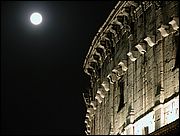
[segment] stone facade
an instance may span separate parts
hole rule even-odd
[[[91,78],[91,86],[88,93],[84,95],[87,111],[85,122],[87,127],[86,134],[99,135],[99,134],[108,135],[125,135],[148,134],[178,119],[179,119],[179,64],[178,60],[179,52],[179,5],[178,1],[119,1],[103,25],[95,36],[84,63],[84,70]]]

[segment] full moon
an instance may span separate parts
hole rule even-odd
[[[34,12],[36,13],[32,13],[30,17],[30,20],[32,24],[37,25],[41,24],[42,20],[42,17],[40,13]]]

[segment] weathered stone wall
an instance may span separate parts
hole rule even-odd
[[[121,2],[117,4],[115,11],[110,14],[120,14],[123,7],[118,5],[119,4],[127,6],[130,10],[128,18],[124,16],[124,26],[130,26],[130,31],[124,27],[120,29],[115,27],[116,32],[116,36],[111,33],[112,37],[106,35],[112,44],[105,44],[106,52],[106,58],[96,59],[99,63],[99,67],[94,68],[95,71],[101,71],[96,75],[91,73],[92,87],[92,91],[93,95],[90,101],[95,101],[97,109],[93,111],[93,116],[89,124],[91,124],[90,133],[95,135],[102,134],[108,135],[111,134],[145,134],[144,127],[146,127],[145,123],[143,124],[144,120],[150,120],[147,123],[149,133],[171,122],[168,120],[175,121],[172,119],[168,119],[169,111],[175,119],[179,118],[179,114],[177,113],[179,104],[176,100],[180,98],[178,97],[179,93],[179,68],[175,67],[178,44],[177,39],[179,35],[179,29],[175,31],[169,23],[173,18],[171,17],[179,17],[178,1],[157,1],[153,2],[145,1],[142,3],[133,3],[137,5],[135,6],[131,4],[129,5],[124,4],[128,2]],[[105,96],[100,104],[95,98],[95,97],[99,88],[103,88],[102,85],[103,81],[109,81],[109,91],[104,90],[103,92]],[[124,80],[124,106],[119,107],[119,105],[121,98],[119,82],[120,80]],[[159,29],[163,25],[165,25],[165,30],[169,35],[164,38]],[[118,69],[119,76],[116,75],[116,80],[112,80],[112,69]],[[155,44],[153,47],[149,46],[147,42],[144,39],[149,36]],[[118,66],[119,62],[123,62],[128,69],[126,71],[121,69],[121,66]],[[132,61],[126,54],[131,51],[136,60]],[[135,46],[139,44],[145,51],[143,55]],[[116,18],[111,18],[108,23],[110,24]],[[88,60],[86,60],[85,68],[86,68]],[[110,74],[111,78],[106,78]],[[92,108],[89,104],[87,108]],[[107,32],[105,27],[103,31]],[[176,22],[179,25],[178,19]],[[169,106],[172,104],[174,107]],[[109,48],[111,52],[108,52]]]

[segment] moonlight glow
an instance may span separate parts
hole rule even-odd
[[[42,17],[40,13],[34,12],[36,13],[31,14],[30,19],[31,23],[35,25],[37,25],[41,24],[42,20]]]

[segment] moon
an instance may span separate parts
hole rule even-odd
[[[37,25],[41,24],[42,20],[42,17],[40,13],[36,12],[35,12],[31,14],[30,19],[31,23],[35,25]]]

